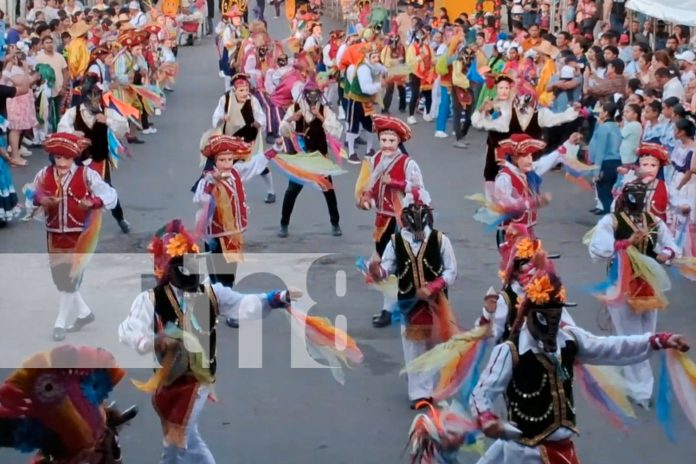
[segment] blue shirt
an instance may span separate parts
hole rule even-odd
[[[620,129],[617,123],[613,121],[608,121],[598,124],[596,127],[588,148],[591,161],[599,169],[604,161],[614,160],[621,161],[620,152],[620,147],[622,138]]]
[[[654,125],[649,123],[645,126],[643,130],[642,141],[646,142],[657,143],[661,143],[665,130],[665,124],[659,122]]]
[[[474,56],[471,61],[466,77],[471,82],[481,84],[485,82],[484,78],[478,73],[477,68],[477,60]]]
[[[5,42],[6,26],[4,21],[0,21],[0,60],[4,60],[6,55],[5,48]]]
[[[17,43],[21,40],[21,35],[16,29],[12,28],[8,31],[7,32],[5,41],[7,45],[13,45]]]

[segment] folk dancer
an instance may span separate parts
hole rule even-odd
[[[406,56],[405,46],[400,41],[400,37],[397,30],[388,35],[388,44],[382,50],[380,56],[381,63],[389,70],[405,64]],[[395,75],[386,79],[386,87],[383,102],[383,108],[382,113],[389,114],[394,91],[395,87],[398,92],[399,103],[398,107],[400,114],[406,111],[406,75]]]
[[[663,294],[665,282],[650,282],[633,271],[634,262],[626,251],[637,250],[644,259],[654,260],[660,263],[667,263],[681,254],[671,232],[663,221],[646,210],[647,184],[640,181],[635,181],[624,186],[615,206],[615,212],[603,217],[598,223],[589,244],[589,252],[593,259],[608,261],[615,267],[630,268],[631,276],[617,275],[616,284],[607,290],[606,304],[617,335],[636,335],[655,332],[658,311],[666,308],[668,303]],[[629,397],[640,406],[646,409],[650,407],[653,388],[653,372],[647,360],[624,369]],[[619,266],[618,260],[628,259],[629,263]],[[623,288],[622,281],[629,279],[628,288]],[[616,297],[612,296],[616,291],[622,293]],[[621,274],[625,269],[619,269],[616,274]]]
[[[113,187],[111,179],[113,166],[110,154],[109,130],[117,138],[123,138],[128,131],[128,121],[112,108],[103,108],[103,95],[98,82],[89,74],[81,87],[82,97],[82,103],[78,106],[68,109],[61,118],[58,125],[58,131],[77,135],[89,139],[90,144],[84,151],[81,158],[81,162],[97,172],[108,185]],[[123,233],[130,233],[130,224],[126,220],[119,200],[117,200],[116,205],[111,211],[112,215],[117,222]]]
[[[562,324],[561,320],[566,296],[565,288],[554,271],[544,270],[536,273],[525,288],[525,295],[516,324],[519,328],[511,339],[495,347],[471,398],[472,414],[477,417],[484,434],[490,438],[497,439],[480,459],[478,464],[541,464],[580,463],[571,437],[578,433],[573,394],[573,366],[576,361],[588,364],[628,365],[648,359],[653,352],[662,349],[678,349],[686,352],[690,347],[682,336],[668,333],[644,333],[633,336],[599,337],[577,327]],[[494,406],[503,394],[508,412],[507,422],[496,416]],[[564,407],[554,407],[559,400]],[[510,432],[510,422],[515,424]]]
[[[88,24],[83,21],[78,21],[71,26],[68,31],[70,35],[71,39],[65,50],[66,52],[66,58],[71,85],[68,99],[64,103],[63,109],[80,103],[79,87],[88,68],[90,60],[87,38],[90,28]],[[75,95],[72,92],[77,92]]]
[[[314,81],[310,81],[305,87],[300,97],[288,110],[280,126],[281,135],[286,138],[291,138],[293,134],[299,135],[304,144],[304,151],[308,153],[319,151],[324,157],[328,156],[328,149],[327,134],[334,138],[339,139],[343,129],[335,114],[328,105],[324,104],[322,93]],[[288,227],[295,202],[304,185],[290,180],[284,197],[280,224],[279,237],[288,237]],[[323,192],[327,205],[333,236],[341,236],[342,232],[339,225],[339,214],[335,190],[333,186],[328,190]],[[330,175],[327,180],[332,183]]]
[[[368,134],[366,157],[374,155],[373,125],[371,117],[375,112],[376,99],[383,86],[382,78],[386,75],[387,70],[380,62],[380,52],[376,47],[372,47],[358,63],[350,65],[346,72],[346,78],[349,83],[348,92],[346,96],[348,101],[346,138],[349,155],[348,162],[352,164],[360,164],[360,159],[356,153],[355,144],[362,127]]]
[[[151,242],[150,251],[154,254],[155,270],[158,281],[155,287],[138,295],[133,302],[129,315],[120,325],[118,331],[120,341],[143,355],[154,352],[161,364],[169,367],[155,375],[151,381],[141,386],[142,390],[153,393],[153,405],[162,423],[164,443],[160,464],[168,464],[191,460],[203,464],[214,464],[215,460],[198,430],[198,422],[214,386],[217,363],[216,325],[219,317],[233,314],[243,319],[260,319],[268,315],[271,309],[284,307],[303,294],[298,291],[275,291],[253,295],[243,295],[219,283],[202,283],[195,257],[199,250],[193,238],[178,219],[167,224]],[[242,304],[242,299],[251,299],[253,304]]]
[[[338,102],[338,85],[340,70],[339,72],[337,59],[338,51],[345,36],[345,32],[341,30],[330,31],[328,43],[323,48],[322,53],[322,57],[323,66],[327,74],[328,83],[325,89],[324,94],[326,101],[332,105]]]
[[[512,222],[525,225],[531,234],[537,221],[538,209],[548,204],[551,200],[551,193],[541,193],[541,176],[547,172],[564,156],[573,156],[577,154],[580,134],[573,134],[570,139],[555,151],[534,161],[534,156],[539,154],[545,148],[545,143],[539,140],[534,139],[525,134],[513,134],[509,139],[501,140],[498,144],[496,155],[502,167],[496,176],[492,195],[494,203],[498,203],[506,209],[513,210],[512,217],[504,221],[497,233],[497,244],[500,245],[504,240],[505,227]]]
[[[232,78],[239,70],[234,68],[241,48],[242,40],[249,36],[248,30],[242,21],[243,12],[239,8],[233,7],[228,11],[223,13],[223,20],[219,28],[219,46],[221,50],[219,66],[225,80],[225,91],[230,91]]]
[[[53,340],[62,341],[66,336],[66,331],[73,332],[94,321],[95,317],[81,296],[79,291],[84,270],[74,264],[76,247],[83,232],[90,232],[87,228],[91,210],[97,210],[102,208],[111,209],[117,205],[117,192],[103,180],[95,170],[79,165],[75,162],[90,143],[88,139],[76,135],[58,132],[51,135],[45,141],[44,148],[53,158],[53,163],[39,171],[33,180],[34,205],[42,207],[45,217],[49,263],[52,279],[59,293],[59,302],[58,315],[54,323]]]
[[[397,118],[384,115],[374,115],[373,121],[379,137],[380,149],[374,156],[363,161],[363,169],[367,168],[369,176],[364,185],[356,184],[356,190],[359,194],[358,207],[364,210],[375,208],[376,214],[373,235],[376,254],[382,257],[392,235],[396,232],[400,214],[402,198],[405,194],[408,181],[413,185],[423,185],[422,175],[418,164],[401,150],[400,146],[411,138],[412,133],[408,125]],[[394,301],[385,295],[381,312],[373,316],[373,326],[377,328],[385,327],[391,325],[391,312]]]
[[[442,305],[441,299],[447,299],[447,288],[454,283],[457,273],[457,262],[451,244],[447,236],[433,228],[433,213],[428,192],[416,185],[409,184],[407,190],[401,215],[402,229],[391,237],[380,260],[371,261],[369,266],[371,277],[377,281],[385,279],[390,273],[398,277],[398,301],[400,310],[405,313],[405,323],[401,328],[401,334],[405,365],[430,349],[436,344],[448,341],[441,338],[442,334],[435,333],[435,325],[447,327],[454,324],[453,315],[441,312],[437,308]],[[408,373],[408,396],[411,403],[411,409],[416,409],[421,402],[431,402],[437,373]]]
[[[236,74],[232,82],[232,89],[226,92],[220,99],[212,117],[213,128],[219,129],[223,135],[228,135],[242,138],[245,142],[256,145],[254,149],[258,152],[263,143],[263,135],[266,121],[266,117],[260,103],[251,93],[251,88],[249,76],[242,74]],[[265,164],[266,158],[258,155],[255,159],[258,170],[255,174],[259,174],[266,185],[267,193],[265,203],[274,203],[276,199],[271,172]],[[212,160],[209,160],[207,169],[211,169]]]

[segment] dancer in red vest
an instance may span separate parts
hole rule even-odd
[[[412,135],[410,127],[399,119],[384,115],[375,115],[371,120],[378,135],[381,149],[375,155],[364,160],[356,191],[359,195],[358,207],[365,210],[376,208],[375,227],[373,237],[377,254],[381,256],[395,231],[401,211],[402,199],[405,194],[407,182],[413,185],[424,185],[419,165],[400,149],[401,144],[409,140]],[[373,317],[373,325],[378,328],[390,325],[391,321],[390,310],[394,302],[385,296],[382,311]]]
[[[76,331],[95,320],[94,316],[79,292],[83,271],[76,265],[73,253],[82,251],[76,249],[79,240],[88,238],[83,234],[94,234],[95,230],[89,228],[89,224],[94,224],[90,210],[113,209],[117,203],[117,192],[103,180],[97,171],[75,164],[75,159],[79,157],[89,144],[89,139],[66,133],[55,133],[48,137],[44,145],[45,150],[54,157],[54,164],[45,167],[35,176],[33,188],[35,205],[43,208],[47,233],[47,242],[51,275],[60,295],[58,316],[54,324],[53,339],[58,342],[64,339],[67,331]]]

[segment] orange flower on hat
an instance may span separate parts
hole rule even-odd
[[[516,252],[515,257],[521,259],[531,259],[535,255],[539,248],[539,243],[536,241],[529,238],[524,238],[516,244]]]
[[[562,286],[559,290],[557,294],[557,300],[563,303],[565,303],[567,300],[567,295],[565,287]]]
[[[182,256],[190,252],[197,253],[199,252],[199,247],[195,244],[190,244],[188,240],[185,235],[179,233],[169,240],[166,246],[166,253],[171,257],[177,257]]]
[[[538,305],[542,305],[551,301],[551,294],[554,289],[554,287],[547,274],[543,276],[532,280],[525,289],[527,296],[531,302]]]
[[[504,283],[506,281],[507,273],[504,271],[502,270],[498,272],[498,276],[501,281],[502,282]]]

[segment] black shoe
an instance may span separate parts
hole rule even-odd
[[[118,221],[118,224],[120,228],[124,234],[128,234],[130,231],[130,226],[129,222],[124,219]]]
[[[403,108],[399,108],[399,112],[402,113],[406,113],[406,111],[407,111],[405,107]]]
[[[596,214],[602,211],[602,209],[596,208],[597,207],[594,208],[589,210],[590,213]]]
[[[189,35],[186,41],[186,45],[189,46],[193,46],[194,44],[194,40],[193,35]]]
[[[342,231],[339,225],[337,223],[336,225],[332,225],[332,234],[335,238],[336,237],[342,236]]]
[[[288,237],[288,226],[286,225],[281,225],[279,231],[277,235],[279,237],[284,238]]]
[[[95,317],[93,313],[91,313],[87,316],[82,318],[78,318],[72,326],[67,328],[66,331],[71,333],[76,332],[80,330],[85,326],[95,321]]]
[[[239,320],[231,317],[228,317],[226,320],[226,324],[231,328],[237,329],[238,327],[239,329]]]
[[[7,225],[7,221],[3,219],[4,220],[0,220],[0,229],[3,228],[5,228]]]
[[[53,330],[52,339],[57,342],[63,341],[66,337],[66,330],[62,328],[56,327]]]
[[[127,138],[127,142],[130,144],[142,144],[146,143],[142,140],[136,137],[132,138]]]
[[[264,203],[269,204],[275,203],[276,199],[276,195],[273,193],[267,193]]]
[[[433,404],[433,399],[430,397],[426,398],[421,398],[411,401],[410,405],[410,409],[413,410],[417,410],[427,408],[428,406]]]
[[[606,212],[602,210],[598,209],[597,209],[594,214],[598,216],[603,216],[609,214],[608,210],[607,212]]]
[[[381,113],[385,115],[389,115],[391,114],[389,110],[383,109]]]
[[[366,145],[366,141],[360,137],[358,137],[355,141],[356,144],[361,145]]]
[[[381,328],[386,327],[391,325],[391,313],[386,310],[382,310],[380,314],[375,316],[372,321],[373,327],[377,328]]]
[[[368,151],[365,155],[365,157],[370,157],[374,156],[376,152],[374,151],[376,150],[372,150]]]
[[[359,164],[361,163],[360,159],[357,154],[353,153],[354,154],[351,154],[347,160],[348,163],[351,164]]]

